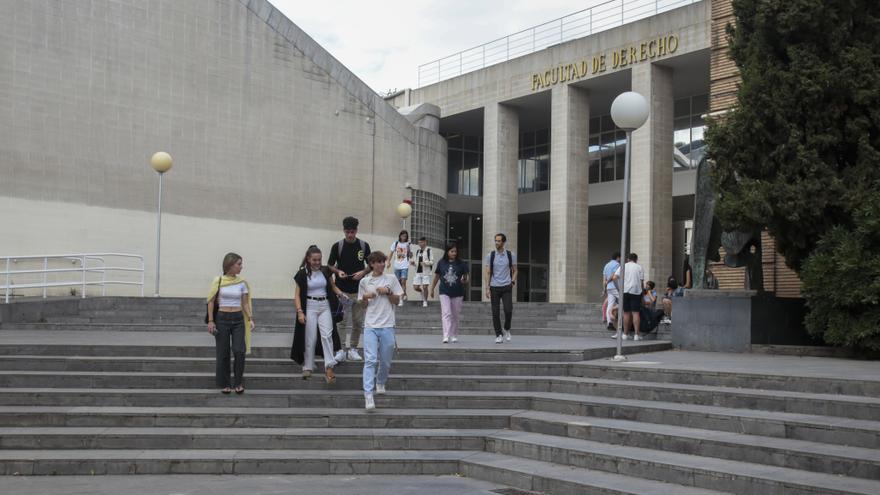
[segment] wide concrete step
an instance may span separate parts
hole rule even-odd
[[[177,474],[321,474],[378,475],[401,474],[439,475],[460,473],[470,477],[546,493],[592,493],[608,495],[641,494],[668,495],[717,495],[723,492],[681,486],[604,472],[580,469],[493,453],[458,450],[301,450],[228,450],[16,450],[0,451],[0,472],[5,474],[34,475]]]
[[[487,437],[498,430],[482,429],[328,428],[186,428],[162,427],[150,428],[124,427],[30,427],[26,428],[0,428],[0,449],[7,450],[90,449],[224,449],[234,445],[236,449],[286,450],[336,449],[361,450],[484,450]]]
[[[450,344],[442,348],[400,348],[394,359],[403,359],[429,361],[435,360],[470,361],[542,361],[573,362],[614,356],[614,344],[609,340],[608,347],[581,350],[539,349],[515,349],[503,344],[484,349],[474,348],[464,348]],[[0,345],[0,356],[17,355],[80,356],[130,356],[153,357],[214,357],[216,352],[213,345],[197,346],[129,345],[114,344],[110,345],[75,345],[20,344],[16,345]],[[257,358],[289,359],[290,349],[283,347],[266,347],[254,346],[248,359]],[[624,348],[624,353],[649,352],[671,349],[671,343],[666,341],[636,343]],[[210,336],[205,333],[206,343]]]
[[[361,401],[360,408],[317,408],[301,407],[297,408],[205,407],[42,407],[0,406],[0,427],[146,427],[251,428],[399,428],[496,429],[505,428],[509,423],[509,417],[518,410],[437,409],[396,409],[384,407],[383,397],[379,397],[376,412],[365,412]]]
[[[42,331],[80,331],[145,332],[205,332],[205,324],[190,322],[180,323],[18,323],[4,324],[3,329],[25,331],[31,330]],[[513,335],[580,336],[605,336],[606,332],[601,327],[585,326],[583,328],[567,327],[550,328],[540,327],[513,327],[511,331]],[[395,329],[399,335],[438,335],[438,340],[442,333],[442,325],[439,321],[433,322],[410,324],[399,322]],[[477,325],[463,325],[459,327],[459,335],[496,336],[490,321]],[[262,322],[253,331],[261,333],[291,334],[294,326],[292,321],[289,325],[279,324],[267,324]]]
[[[880,450],[753,435],[633,421],[550,413],[535,411],[525,411],[511,417],[510,430],[532,432],[599,442],[746,462],[869,479],[880,479]]]
[[[695,405],[546,393],[510,394],[482,392],[478,394],[452,394],[448,392],[391,392],[380,398],[379,407],[388,408],[387,412],[401,415],[420,414],[419,407],[448,408],[453,411],[505,416],[502,406],[554,413],[634,421],[815,442],[877,449],[880,444],[880,422],[822,416],[737,409]],[[168,421],[184,421],[166,426],[191,426],[191,418],[210,413],[211,408],[197,407],[188,408],[162,407],[147,408],[129,407],[31,406],[3,406],[0,410],[0,426],[45,426],[72,424],[85,426],[104,425],[109,426],[138,425],[142,423],[112,423],[121,413],[129,420],[145,413],[151,418],[160,415]],[[319,406],[362,406],[359,390],[333,393],[334,399],[325,398],[329,393],[310,391],[318,396],[292,403],[291,397],[304,397],[308,390],[277,399],[272,408],[246,407],[247,401],[229,402],[231,411],[226,419],[237,417],[235,411],[245,411],[241,414],[249,418],[256,414],[307,416],[327,409]],[[453,422],[439,427],[461,428],[458,415]],[[286,401],[297,406],[292,409],[283,407]],[[191,416],[180,417],[184,410]],[[97,421],[88,425],[79,421]]]
[[[874,421],[813,415],[686,404],[563,394],[534,394],[531,410],[547,412],[681,426],[710,430],[745,434],[869,448],[880,448],[880,421]]]
[[[509,431],[496,433],[487,439],[487,450],[502,454],[582,468],[609,472],[699,488],[708,488],[737,493],[819,493],[829,495],[875,495],[880,492],[880,481],[855,478],[846,478],[829,474],[777,467],[770,469],[761,464],[712,458],[569,438],[534,433]]]
[[[611,364],[606,361],[573,363],[569,368],[570,375],[594,378],[686,384],[800,392],[824,394],[837,394],[880,398],[880,380],[866,380],[812,376],[800,376],[760,373],[720,371],[703,369],[698,372],[687,369],[665,367],[652,363],[646,364],[637,362],[621,364]]]
[[[553,393],[710,406],[869,420],[880,418],[880,399],[876,398],[693,385],[626,381],[556,376],[536,376],[525,374],[493,375],[491,368],[483,368],[481,374],[467,375],[453,365],[446,368],[454,374],[423,373],[424,369],[436,367],[432,362],[415,363],[407,365],[416,373],[399,372],[393,367],[393,388],[402,391],[441,391],[445,392],[468,391]],[[20,371],[0,371],[0,388],[117,388],[122,389],[177,388],[190,389],[211,387],[214,377],[212,363],[204,363],[203,371]],[[287,373],[273,373],[247,372],[246,385],[250,390],[279,389],[313,390],[327,388],[319,375],[312,380],[305,381],[300,378],[298,369],[290,366]],[[360,388],[362,366],[354,363],[344,363],[337,372],[336,390],[356,390]]]

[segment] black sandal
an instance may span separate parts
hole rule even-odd
[[[221,393],[228,395],[229,394],[232,392],[232,389],[228,387],[221,389]]]
[[[245,390],[243,386],[240,386],[235,389],[235,393],[241,395],[239,394],[243,394],[245,391]]]

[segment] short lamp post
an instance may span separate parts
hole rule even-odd
[[[410,217],[413,210],[411,204],[411,200],[405,200],[397,206],[397,214],[401,217],[402,221],[402,230],[406,230],[406,219]]]
[[[156,268],[155,289],[154,296],[159,298],[160,292],[160,257],[161,235],[162,189],[163,191],[163,179],[164,173],[168,172],[172,166],[172,157],[166,152],[159,151],[153,154],[150,160],[150,165],[159,175],[158,201],[157,212],[156,261]]]
[[[622,342],[625,329],[623,323],[624,319],[623,302],[625,295],[625,281],[626,249],[628,230],[628,217],[630,189],[630,180],[632,145],[632,133],[646,122],[649,114],[649,109],[647,101],[641,94],[633,92],[625,92],[616,97],[611,106],[611,117],[615,124],[626,132],[626,141],[624,183],[622,207],[621,247],[620,251],[624,257],[621,261],[620,270],[620,276],[617,283],[619,298],[618,309],[617,349],[613,361],[623,361],[627,358],[622,354]]]

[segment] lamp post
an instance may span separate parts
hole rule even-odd
[[[411,200],[405,200],[397,206],[397,214],[401,217],[402,221],[402,230],[406,230],[406,219],[411,216],[412,212]]]
[[[618,312],[617,347],[616,354],[612,360],[616,361],[623,361],[627,359],[622,353],[622,342],[624,331],[623,301],[625,296],[625,282],[626,248],[628,229],[628,210],[632,145],[632,133],[646,122],[649,112],[648,102],[641,94],[633,92],[624,92],[615,98],[611,106],[611,117],[615,124],[626,132],[626,144],[623,197],[622,208],[621,247],[620,251],[624,257],[620,266],[620,276],[618,280],[618,291],[619,295]]]
[[[150,165],[159,175],[158,205],[157,208],[157,229],[156,252],[156,276],[154,297],[159,297],[160,279],[160,257],[161,235],[161,218],[163,179],[164,174],[172,168],[172,157],[166,152],[159,151],[153,154],[150,160]]]

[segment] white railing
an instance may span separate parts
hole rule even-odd
[[[419,66],[418,73],[418,87],[432,84],[495,64],[503,62],[541,50],[551,46],[587,36],[697,2],[702,0],[610,0],[589,8],[518,32]]]
[[[87,286],[100,286],[102,296],[106,295],[106,285],[132,285],[140,287],[140,294],[143,298],[144,276],[144,256],[122,253],[87,253],[77,254],[23,256],[0,256],[0,290],[5,291],[5,302],[8,303],[15,290],[32,289],[42,289],[42,297],[47,298],[49,288],[60,287],[70,287],[79,288],[82,299],[86,297]],[[107,271],[113,274],[140,273],[138,280],[120,280],[107,278]],[[134,266],[107,266],[107,259],[117,262],[128,260],[135,261]],[[16,265],[29,263],[43,264],[40,268],[29,268],[13,269]],[[50,263],[56,266],[59,262],[79,265],[71,267],[50,267]],[[15,282],[14,278],[37,278],[39,281]],[[100,279],[88,276],[91,274],[100,274]],[[60,279],[49,280],[50,275]],[[66,274],[77,274],[68,278]]]

